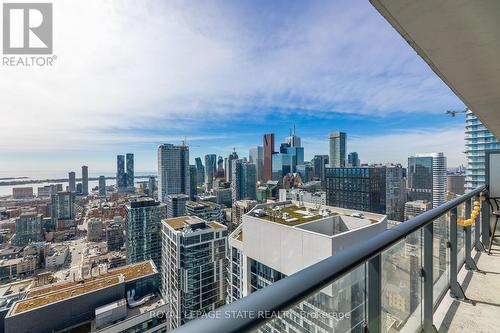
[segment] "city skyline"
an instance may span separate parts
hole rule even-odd
[[[90,1],[83,4],[54,3],[56,27],[72,26],[71,34],[64,28],[55,30],[57,62],[51,69],[33,68],[27,71],[4,67],[0,83],[7,93],[0,96],[0,103],[9,115],[0,125],[3,139],[0,145],[2,173],[19,176],[30,170],[72,170],[85,163],[90,165],[88,170],[113,171],[112,159],[125,144],[136,156],[136,171],[154,171],[156,146],[163,143],[179,144],[185,136],[193,145],[192,156],[203,156],[210,153],[227,156],[235,146],[238,153],[246,153],[249,148],[258,144],[263,133],[274,132],[279,142],[295,123],[309,160],[314,154],[326,154],[324,139],[329,132],[340,130],[350,134],[349,151],[357,151],[365,162],[403,162],[407,155],[428,151],[443,151],[449,158],[450,167],[465,163],[462,151],[464,120],[460,117],[452,118],[443,114],[446,110],[464,109],[463,105],[400,37],[367,2],[303,3],[218,3],[209,7],[155,2],[141,8],[127,2],[103,4]],[[39,97],[35,99],[22,99],[19,92]],[[85,26],[73,26],[69,23],[85,19]],[[49,98],[56,90],[60,99]],[[136,21],[132,28],[122,22]],[[394,148],[377,151],[381,145]],[[78,88],[71,84],[77,76]],[[164,21],[165,14],[175,19]],[[98,84],[93,84],[96,77],[102,78]],[[256,15],[262,11],[269,15]],[[79,36],[78,44],[73,38]]]

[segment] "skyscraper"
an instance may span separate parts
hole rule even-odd
[[[82,195],[88,195],[89,191],[88,190],[88,166],[84,166],[86,165],[82,166]]]
[[[264,134],[263,141],[264,159],[263,166],[264,164],[263,175],[263,181],[267,181],[272,179],[272,174],[273,166],[272,168],[273,159],[272,155],[274,154],[274,133]]]
[[[19,246],[24,246],[29,244],[33,242],[37,242],[42,241],[42,215],[35,212],[25,212],[15,219],[15,225],[16,231],[12,240],[12,244]]]
[[[293,127],[293,131],[291,128],[290,134],[287,138],[286,136],[285,142],[291,147],[301,147],[301,141],[300,136],[299,138],[296,134],[295,124]]]
[[[404,168],[400,165],[386,165],[386,215],[389,220],[400,221],[400,222],[404,221],[404,211],[406,199],[406,183],[405,172]]]
[[[75,205],[75,192],[59,192],[56,194],[52,194],[51,199],[51,215],[52,223],[58,230],[65,229],[69,227],[74,225],[74,220],[76,212]]]
[[[166,202],[168,194],[190,194],[189,168],[189,147],[184,145],[179,146],[175,146],[171,144],[163,144],[158,147],[158,199],[162,202]]]
[[[297,164],[296,171],[300,176],[302,180],[304,183],[308,182],[312,180],[314,175],[313,168],[312,164],[310,162],[306,162],[306,163],[298,165]]]
[[[500,149],[500,142],[481,122],[475,114],[468,110],[466,114],[466,122],[465,135],[467,164],[465,184],[466,190],[470,191],[480,186],[485,184],[485,152],[494,149]]]
[[[162,237],[164,245],[161,250],[162,263],[161,286],[161,294],[170,305],[169,311],[170,329],[175,329],[188,321],[217,308],[225,303],[227,284],[226,280],[227,272],[226,266],[227,260],[226,255],[227,227],[216,222],[209,222],[194,216],[186,216],[162,220]]]
[[[76,177],[75,172],[72,171],[68,173],[68,178],[69,182],[68,189],[70,192],[75,192],[76,190]]]
[[[132,153],[127,153],[126,156],[126,185],[129,191],[133,192],[135,191],[134,178],[134,154]]]
[[[195,161],[197,172],[197,181],[198,185],[200,185],[204,184],[205,180],[205,168],[200,157],[196,157]]]
[[[205,183],[208,191],[212,188],[214,178],[216,174],[217,162],[217,156],[214,154],[209,154],[205,155]]]
[[[194,165],[189,165],[190,185],[190,191],[189,196],[190,200],[195,200],[196,197],[198,193],[197,192],[198,181],[197,178],[198,175],[196,166]]]
[[[116,181],[116,185],[118,192],[123,192],[126,190],[127,184],[127,177],[125,171],[125,156],[123,155],[117,155],[117,166]]]
[[[360,162],[359,157],[357,152],[352,152],[348,154],[348,167],[358,167],[360,166]]]
[[[315,155],[313,159],[314,177],[318,179],[322,182],[322,186],[324,187],[325,175],[325,169],[328,164],[329,164],[328,159],[329,161],[328,155]]]
[[[104,197],[106,196],[106,180],[105,176],[99,176],[99,180],[98,187],[99,196]]]
[[[227,182],[231,182],[232,180],[232,169],[233,161],[238,159],[238,156],[236,152],[234,151],[228,156],[225,170],[226,174],[226,180]]]
[[[151,176],[148,181],[148,191],[149,197],[153,198],[154,196],[154,192],[156,188],[156,181],[155,177]]]
[[[424,200],[432,203],[433,207],[437,207],[445,202],[446,182],[446,158],[443,153],[435,153],[417,154],[408,158],[408,197],[409,201]]]
[[[334,168],[345,167],[346,157],[346,133],[342,132],[333,132],[335,133],[330,133],[329,138],[329,167]]]
[[[287,174],[292,172],[292,155],[284,153],[273,153],[272,156],[272,180],[282,183],[283,177]]]
[[[232,181],[231,185],[232,193],[232,198],[233,202],[238,200],[247,199],[256,199],[256,164],[246,162],[241,159],[237,159],[232,161]]]
[[[262,181],[263,179],[264,156],[263,152],[263,148],[262,146],[258,146],[256,147],[250,148],[249,153],[249,162],[252,163],[256,164],[257,180],[258,181]]]
[[[221,156],[219,156],[217,162],[216,178],[225,178],[224,167],[224,158]]]
[[[125,205],[126,217],[126,256],[127,264],[136,263],[151,259],[155,264],[160,271],[161,259],[161,220],[166,217],[166,209],[165,205],[150,198],[140,198],[129,202]]]

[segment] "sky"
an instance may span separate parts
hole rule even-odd
[[[305,148],[306,159],[328,152],[328,133],[340,130],[347,133],[347,151],[358,151],[362,163],[407,163],[407,157],[418,152],[445,152],[450,167],[465,163],[464,148],[464,116],[449,117],[444,111],[464,109],[464,105],[371,5],[368,0],[330,1],[181,1],[108,0],[70,1],[54,0],[53,4],[54,16],[54,54],[58,57],[52,67],[0,67],[0,176],[31,176],[40,172],[65,173],[87,164],[91,175],[115,171],[117,154],[135,153],[135,171],[156,171],[156,147],[162,143],[180,144],[184,138],[190,147],[190,159],[210,153],[226,156],[235,148],[240,156],[247,156],[250,147],[262,144],[263,133],[274,132],[279,146],[294,124]]]

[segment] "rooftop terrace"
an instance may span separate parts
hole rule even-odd
[[[202,224],[202,228],[222,229],[226,226],[216,222],[208,222],[196,216],[182,216],[180,217],[164,219],[164,223],[165,223],[175,230],[181,230],[187,227],[192,227],[199,228]]]
[[[318,220],[331,214],[326,215],[321,215],[318,210],[314,210],[308,209],[304,207],[300,207],[295,205],[291,205],[289,206],[277,206],[264,209],[264,215],[260,216],[259,217],[265,220],[287,225],[288,226],[294,226],[313,221]]]
[[[153,266],[150,261],[129,265],[112,270],[95,277],[89,278],[82,280],[87,283],[100,279],[108,277],[114,277],[119,275],[123,275],[125,281],[130,281],[142,276],[146,276],[151,274],[155,272],[155,268]],[[68,282],[58,283],[46,286],[31,290],[27,295],[27,299],[28,298],[34,297],[63,289],[70,288],[74,286],[79,284],[81,282],[75,281]]]
[[[303,205],[293,201],[287,201],[270,205],[257,207],[248,214],[260,219],[293,227],[312,222],[321,220],[328,217],[336,216],[341,217],[342,221],[346,224],[348,229],[354,229],[366,224],[371,224],[380,222],[384,217],[384,215],[365,212],[360,212],[336,207],[320,206],[313,204],[305,204]]]
[[[97,279],[98,280],[78,284],[68,288],[57,291],[51,292],[23,300],[15,303],[12,313],[16,314],[24,312],[73,297],[107,287],[116,284],[120,282],[120,276],[112,276],[112,277]]]

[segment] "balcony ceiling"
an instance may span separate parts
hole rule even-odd
[[[369,0],[374,6],[428,64],[434,71],[472,111],[476,113],[489,130],[500,139],[500,0]]]

